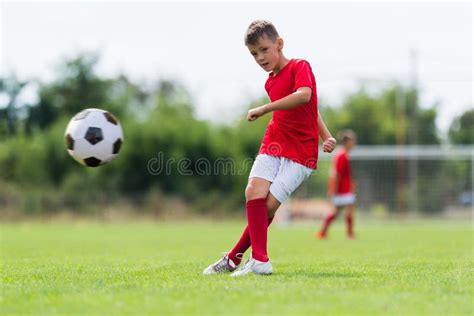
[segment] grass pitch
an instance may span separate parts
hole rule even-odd
[[[1,315],[66,315],[73,314],[102,315],[212,314],[333,315],[473,315],[473,231],[470,223],[423,222],[390,224],[374,223],[357,223],[358,240],[345,240],[342,223],[338,223],[330,232],[330,240],[316,241],[313,236],[314,226],[271,227],[269,238],[269,253],[274,266],[274,275],[266,277],[256,276],[234,279],[227,275],[213,276],[201,276],[202,269],[219,257],[221,251],[227,250],[240,235],[243,223],[149,223],[107,224],[80,222],[67,224],[50,224],[30,223],[1,225]]]

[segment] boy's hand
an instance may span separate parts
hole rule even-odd
[[[260,117],[261,116],[267,113],[266,110],[265,106],[261,106],[256,108],[255,108],[248,111],[247,118],[248,121],[253,121]]]
[[[335,138],[331,137],[330,137],[326,139],[323,144],[323,151],[329,153],[330,153],[335,149],[337,142]]]

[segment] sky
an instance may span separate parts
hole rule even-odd
[[[437,106],[439,113],[437,125],[445,132],[453,118],[473,106],[472,52],[473,10],[471,3],[371,3],[251,2],[232,3],[206,2],[112,2],[45,2],[21,3],[3,1],[1,5],[0,42],[1,75],[16,73],[20,79],[34,78],[46,81],[54,79],[59,64],[66,58],[75,56],[79,52],[98,52],[101,56],[98,72],[106,77],[124,73],[136,81],[146,85],[160,78],[169,78],[181,81],[192,94],[199,118],[229,122],[243,115],[248,102],[265,94],[264,85],[267,75],[253,60],[243,42],[243,35],[249,23],[256,19],[267,19],[274,23],[285,42],[284,52],[287,57],[305,59],[310,62],[316,77],[319,97],[322,105],[339,106],[346,95],[357,90],[363,82],[376,89],[396,80],[408,84],[415,81],[421,90],[421,103],[423,107]],[[24,99],[34,98],[34,90],[25,91]]]

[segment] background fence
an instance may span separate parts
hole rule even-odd
[[[384,213],[388,212],[403,213],[413,212],[437,214],[442,212],[461,213],[469,212],[473,206],[473,180],[474,146],[358,146],[350,153],[352,170],[356,183],[359,210]],[[299,188],[294,197],[298,199],[319,198],[325,198],[330,164],[331,155],[321,154],[318,170]]]

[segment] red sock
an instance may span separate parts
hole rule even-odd
[[[325,235],[327,231],[329,226],[331,223],[335,218],[335,215],[336,214],[332,213],[327,216],[323,225],[322,232]]]
[[[348,235],[351,236],[353,235],[353,219],[352,212],[351,214],[350,212],[346,214],[347,232]]]
[[[248,249],[251,245],[250,235],[249,230],[247,225],[244,230],[240,238],[234,247],[229,253],[229,257],[236,265],[240,264],[243,255]],[[274,218],[274,215],[273,217],[266,219],[268,220],[267,227],[271,224]]]
[[[266,262],[269,260],[267,253],[267,234],[268,228],[267,211],[266,200],[267,199],[263,198],[247,201],[246,205],[248,225],[252,249],[252,258],[253,258],[259,261]]]

